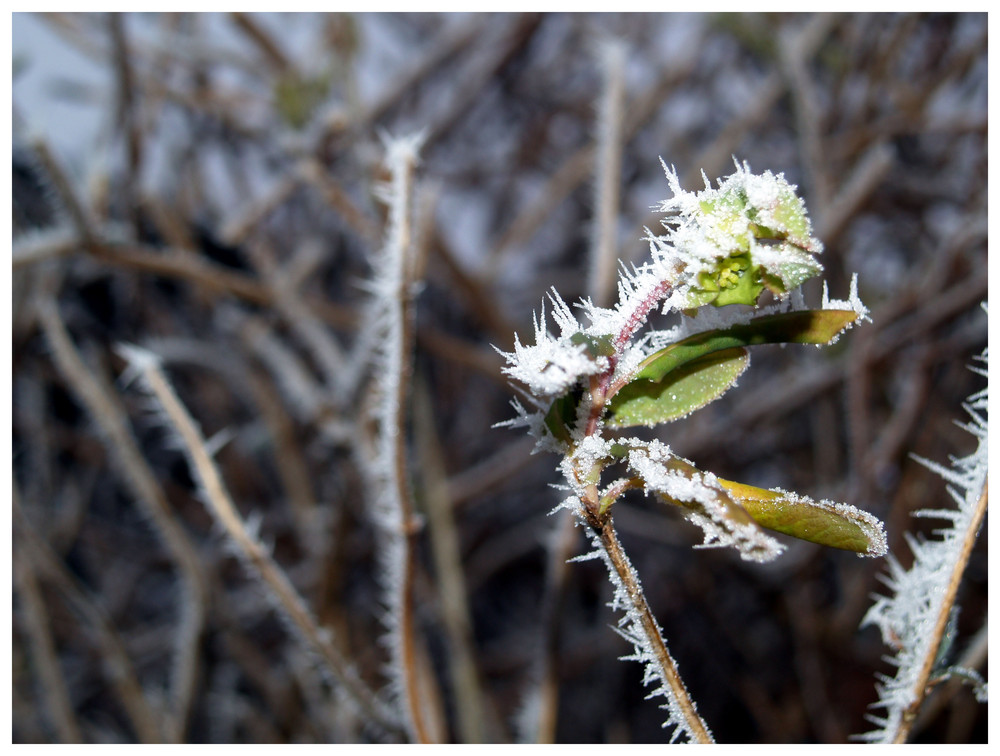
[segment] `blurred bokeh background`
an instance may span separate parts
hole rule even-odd
[[[370,410],[363,384],[349,401],[338,395],[316,343],[332,343],[351,356],[386,215],[374,189],[384,178],[382,136],[425,132],[414,205],[418,277],[409,466],[418,503],[437,512],[422,537],[416,590],[424,651],[448,737],[509,741],[547,659],[558,682],[558,742],[659,742],[663,715],[645,696],[639,665],[617,660],[631,648],[614,632],[607,575],[597,561],[557,566],[587,546],[550,513],[560,500],[555,457],[537,453],[519,432],[491,427],[512,415],[501,358],[553,285],[568,302],[585,296],[594,217],[594,161],[604,44],[615,39],[625,50],[617,253],[623,261],[642,261],[644,227],[659,228],[651,207],[669,195],[659,158],[675,166],[689,190],[731,172],[733,157],[797,183],[813,219],[831,296],[845,297],[854,271],[873,319],[829,348],[761,348],[737,389],[693,416],[655,432],[679,453],[725,478],[849,502],[885,520],[894,554],[907,564],[904,530],[930,532],[936,522],[911,519],[915,510],[951,506],[945,484],[909,456],[941,461],[972,451],[975,439],[958,427],[964,398],[985,384],[966,368],[987,340],[987,20],[985,14],[770,15],[404,14],[15,14],[13,22],[13,469],[14,475],[13,740],[150,740],[137,729],[118,661],[130,663],[139,694],[165,722],[185,598],[174,556],[120,474],[110,443],[78,396],[79,384],[56,363],[37,305],[52,301],[85,365],[111,388],[182,533],[194,546],[207,590],[204,627],[191,644],[196,682],[173,736],[192,742],[380,741],[382,734],[346,712],[210,522],[182,455],[143,395],[125,384],[115,344],[138,343],[155,351],[205,435],[229,434],[217,458],[227,486],[315,613],[373,688],[384,684],[376,544],[354,446]],[[884,563],[795,541],[773,565],[743,564],[734,552],[692,549],[701,533],[658,503],[638,497],[617,504],[616,523],[698,709],[721,742],[842,742],[871,728],[864,719],[886,651],[876,628],[859,629]],[[914,740],[985,743],[987,710],[965,689],[947,689],[918,724]],[[986,629],[987,534],[983,529],[962,586],[953,655],[959,658]],[[454,668],[472,669],[479,727],[466,723]],[[439,526],[457,547],[458,561],[440,560]],[[821,284],[809,282],[806,301],[819,302]]]

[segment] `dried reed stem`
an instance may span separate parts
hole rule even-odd
[[[204,628],[210,589],[204,576],[203,566],[195,548],[179,523],[162,489],[141,453],[128,423],[127,414],[110,386],[86,365],[71,340],[53,299],[46,297],[39,303],[39,317],[52,350],[56,365],[64,377],[68,388],[84,406],[102,433],[110,458],[116,461],[124,480],[144,512],[153,522],[177,566],[182,587],[172,675],[170,741],[182,742],[196,691],[199,663],[199,640]]]
[[[324,663],[324,667],[344,689],[360,711],[390,731],[397,729],[397,722],[346,661],[334,644],[329,630],[320,627],[284,572],[250,530],[239,514],[204,443],[201,433],[176,394],[158,364],[156,357],[149,352],[132,347],[122,347],[134,370],[139,373],[163,408],[180,437],[183,449],[198,481],[209,511],[231,539],[237,554],[252,573],[262,581],[297,633]]]

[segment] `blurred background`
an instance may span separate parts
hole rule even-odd
[[[193,742],[380,741],[387,736],[346,710],[210,522],[181,452],[146,398],[123,380],[117,343],[136,343],[154,350],[206,437],[227,434],[217,459],[229,490],[323,625],[372,688],[385,685],[376,541],[356,448],[371,411],[364,389],[342,396],[320,343],[356,361],[365,354],[356,338],[386,214],[374,190],[385,178],[382,137],[425,132],[414,204],[418,289],[409,432],[410,472],[416,499],[426,515],[415,588],[431,699],[447,740],[511,741],[546,669],[558,686],[554,739],[561,742],[661,742],[664,713],[648,700],[629,645],[614,632],[607,575],[598,561],[559,565],[587,548],[581,534],[548,513],[560,502],[555,456],[535,453],[522,432],[492,427],[513,415],[497,348],[531,337],[531,318],[552,286],[569,302],[587,294],[603,45],[615,39],[624,47],[619,214],[613,240],[622,261],[642,262],[644,226],[661,228],[652,207],[670,194],[658,158],[675,167],[688,190],[732,171],[734,158],[797,183],[812,216],[831,296],[846,298],[853,272],[873,319],[829,348],[759,347],[738,388],[691,417],[655,431],[679,453],[722,477],[855,504],[885,520],[893,553],[908,565],[904,531],[931,533],[937,522],[911,519],[915,510],[952,506],[944,483],[909,456],[944,462],[974,450],[974,438],[959,427],[963,400],[986,382],[966,368],[986,346],[987,248],[987,15],[402,14],[15,14],[13,18],[13,474],[14,480],[13,741],[178,739]],[[858,629],[885,563],[788,539],[786,555],[769,565],[745,564],[730,550],[692,550],[702,533],[657,503],[637,496],[616,504],[615,523],[698,709],[720,742],[841,742],[867,730],[877,673],[893,674],[876,628]],[[52,302],[82,365],[107,386],[197,563],[204,589],[202,627],[185,643],[194,683],[180,704],[171,688],[190,605],[177,556],[135,497],[107,435],[80,397],[80,381],[59,364],[38,302]],[[935,698],[914,732],[918,742],[986,742],[986,709],[965,689],[951,687]],[[952,657],[959,658],[986,632],[987,534],[983,529],[962,585]],[[163,725],[143,728],[138,698]],[[805,286],[807,303],[820,302],[820,282]]]

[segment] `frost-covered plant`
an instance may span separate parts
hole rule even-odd
[[[719,478],[675,454],[666,443],[617,434],[618,430],[640,425],[654,426],[678,419],[716,399],[734,385],[749,363],[748,347],[766,343],[830,344],[867,313],[853,280],[849,301],[830,300],[825,290],[821,310],[807,310],[797,286],[820,272],[821,243],[814,238],[804,204],[781,174],[755,175],[737,163],[735,173],[698,193],[683,191],[675,172],[664,166],[673,196],[658,207],[667,215],[662,236],[646,232],[652,257],[642,265],[620,271],[617,304],[605,309],[588,300],[578,303],[583,319],[578,319],[554,288],[548,297],[558,334],[550,334],[545,310],[534,320],[535,344],[523,344],[517,336],[504,373],[524,385],[524,401],[514,400],[517,416],[504,425],[527,427],[542,449],[557,452],[570,495],[559,506],[574,511],[589,530],[595,549],[583,558],[603,558],[616,588],[612,606],[624,610],[619,632],[635,646],[634,659],[646,665],[645,683],[658,685],[651,695],[664,694],[674,736],[708,742],[712,738],[687,694],[644,597],[637,577],[617,539],[612,520],[613,505],[627,490],[640,489],[678,507],[704,530],[704,546],[734,546],[745,560],[769,561],[784,548],[762,528],[869,556],[885,553],[884,529],[877,519],[848,505],[810,499],[781,489],[765,490]],[[668,330],[642,332],[649,317],[656,310],[683,313],[682,321]],[[625,473],[608,482],[604,473],[612,467]],[[766,307],[759,304],[766,290],[775,301]]]
[[[978,439],[977,449],[969,456],[953,460],[950,468],[922,458],[916,459],[949,483],[949,492],[958,505],[955,509],[918,510],[914,516],[944,519],[950,524],[938,532],[940,539],[922,540],[905,533],[914,560],[910,569],[904,569],[893,555],[888,556],[889,572],[883,579],[892,595],[878,596],[862,622],[862,626],[875,625],[880,629],[884,642],[895,650],[890,662],[898,669],[894,677],[880,676],[879,699],[874,706],[885,710],[884,716],[869,716],[878,728],[860,737],[864,740],[874,742],[905,742],[924,699],[931,688],[952,677],[966,679],[974,683],[977,700],[986,701],[986,686],[976,671],[963,669],[950,663],[948,653],[954,634],[955,602],[960,581],[986,511],[988,471],[988,386],[968,398],[964,406],[972,421],[961,425]],[[986,364],[988,355],[985,350],[980,359]],[[973,368],[979,374],[987,377],[987,371]]]

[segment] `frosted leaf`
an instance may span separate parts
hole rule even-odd
[[[702,528],[705,537],[701,547],[735,547],[745,561],[769,562],[782,553],[784,546],[764,532],[742,508],[732,500],[712,473],[697,471],[691,463],[673,455],[668,448],[654,441],[643,448],[631,449],[628,458],[629,465],[643,480],[647,493],[657,493],[670,502],[683,507],[686,519]]]
[[[751,174],[748,164],[737,164],[735,173],[721,180],[717,189],[712,189],[706,179],[706,189],[697,193],[687,192],[680,188],[676,172],[663,166],[674,197],[659,204],[659,211],[675,214],[663,221],[678,257],[685,262],[691,289],[684,306],[695,307],[707,304],[723,305],[737,303],[753,304],[765,287],[781,298],[823,269],[813,256],[822,252],[822,243],[814,237],[804,204],[782,174],[775,175],[768,171],[759,175]]]

